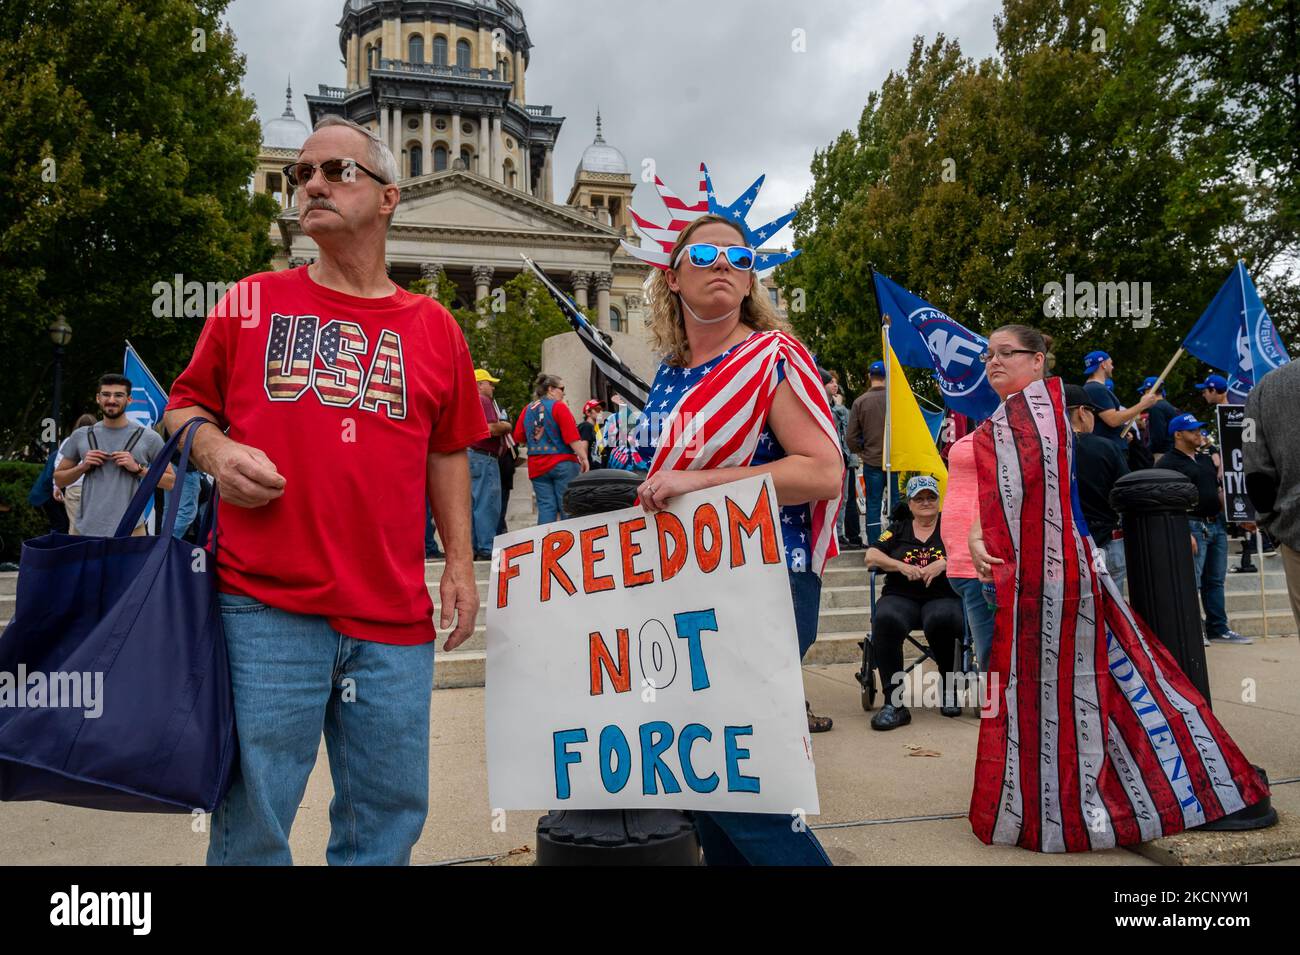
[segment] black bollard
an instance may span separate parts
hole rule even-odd
[[[537,837],[537,865],[654,866],[658,865],[693,866],[700,864],[700,848],[693,822],[684,812],[669,809],[637,810],[554,810],[538,820]],[[572,479],[563,497],[563,511],[570,519],[628,507],[636,503],[636,492],[645,475],[620,470],[598,469]]]
[[[1203,641],[1203,627],[1187,511],[1197,503],[1196,486],[1178,471],[1153,468],[1133,472],[1119,479],[1110,493],[1110,503],[1122,517],[1130,605],[1152,630],[1208,703],[1210,695]]]
[[[1130,473],[1117,481],[1110,494],[1110,503],[1122,516],[1130,605],[1163,644],[1206,701],[1212,707],[1203,640],[1203,626],[1187,510],[1198,502],[1196,486],[1178,471],[1152,468]],[[1270,827],[1279,819],[1267,796],[1260,802],[1197,828],[1202,830],[1239,831]],[[1266,787],[1269,781],[1263,767],[1253,766]]]

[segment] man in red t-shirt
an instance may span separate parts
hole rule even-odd
[[[170,432],[197,414],[218,424],[197,430],[192,453],[201,469],[215,476],[220,496],[217,538],[219,596],[231,670],[240,751],[235,780],[212,820],[208,864],[289,863],[288,836],[324,731],[335,790],[327,859],[332,864],[406,864],[427,816],[429,707],[436,633],[423,565],[424,499],[431,505],[448,556],[440,582],[441,628],[453,626],[445,648],[459,646],[472,633],[479,604],[472,564],[467,446],[488,434],[464,337],[447,311],[431,299],[407,293],[388,279],[384,238],[399,197],[394,156],[373,132],[331,116],[320,122],[285,173],[296,194],[303,230],[320,247],[319,259],[310,266],[252,276],[239,283],[208,318],[189,365],[173,385],[164,422]]]

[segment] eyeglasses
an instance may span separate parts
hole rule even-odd
[[[695,243],[687,246],[678,254],[678,264],[683,254],[687,256],[692,265],[699,268],[707,268],[715,263],[720,253],[725,253],[729,266],[740,271],[752,271],[756,262],[754,250],[744,246],[723,247],[705,243]]]
[[[555,389],[555,390],[566,391],[566,385],[557,385],[551,387]]]
[[[319,164],[315,164],[302,161],[288,164],[283,167],[283,172],[289,185],[296,188],[300,188],[306,185],[314,175],[317,168],[321,170],[327,181],[335,183],[355,181],[355,170],[359,170],[384,185],[390,184],[385,180],[352,158],[344,159],[331,159]]]
[[[1027,354],[1031,355],[1038,354],[1035,350],[1027,349],[1005,349],[994,352],[987,350],[983,351],[978,357],[981,362],[986,364],[995,357],[1001,362],[1005,362],[1011,358],[1014,354]]]

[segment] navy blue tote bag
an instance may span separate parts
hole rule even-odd
[[[184,473],[195,431],[207,421],[196,417],[178,429],[152,463],[112,537],[89,537],[52,533],[23,543],[14,616],[0,639],[0,679],[26,676],[0,711],[0,800],[39,800],[104,810],[146,812],[212,811],[228,790],[236,748],[232,691],[216,590],[216,500],[209,509],[199,546],[172,537],[181,494],[170,495],[159,536],[129,537],[182,437],[184,441],[178,473]],[[43,680],[46,690],[43,701],[35,692]],[[96,700],[94,682],[103,679]]]

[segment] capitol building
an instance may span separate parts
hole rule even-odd
[[[532,47],[520,5],[512,0],[345,0],[338,26],[345,85],[319,85],[306,99],[308,122],[296,117],[290,88],[283,115],[265,122],[253,188],[277,198],[282,211],[272,225],[273,268],[293,267],[314,260],[318,250],[301,229],[294,193],[283,182],[282,166],[295,159],[313,124],[326,115],[338,114],[373,130],[389,144],[401,170],[401,199],[388,235],[387,254],[391,279],[401,285],[443,274],[456,285],[456,306],[472,305],[523,270],[521,252],[536,261],[581,307],[594,309],[598,326],[610,336],[615,350],[648,380],[658,363],[649,348],[641,288],[650,268],[620,249],[620,238],[637,243],[627,213],[635,185],[622,152],[604,140],[598,113],[592,143],[583,151],[564,202],[556,201],[555,145],[566,118],[526,100],[526,74]],[[567,378],[570,404],[605,391],[576,335],[570,333],[546,341],[542,366]]]

